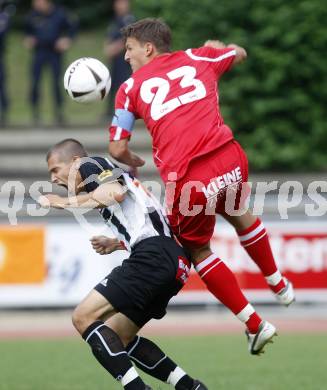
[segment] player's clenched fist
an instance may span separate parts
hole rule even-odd
[[[204,44],[204,46],[208,47],[212,47],[218,49],[226,48],[226,45],[222,42],[218,40],[207,40]]]
[[[117,239],[115,238],[111,238],[104,236],[95,236],[90,239],[92,246],[95,251],[101,255],[104,255],[109,254],[117,250],[121,250],[125,249],[124,245]]]

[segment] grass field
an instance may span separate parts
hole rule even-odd
[[[326,372],[327,362],[327,348],[326,334],[309,334],[284,335],[278,337],[274,345],[270,346],[265,355],[258,357],[249,355],[246,350],[245,339],[242,335],[232,335],[172,337],[161,337],[155,339],[167,353],[171,355],[184,369],[194,376],[202,379],[210,390],[312,390],[327,390],[327,376]],[[10,341],[0,341],[1,361],[1,370],[0,390],[117,390],[122,389],[94,359],[88,347],[79,338],[29,341],[20,340]],[[156,390],[163,390],[172,388],[144,375],[145,380]]]

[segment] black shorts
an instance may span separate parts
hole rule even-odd
[[[171,238],[162,236],[148,238],[135,245],[129,258],[123,261],[122,265],[117,267],[100,283],[94,289],[104,296],[117,311],[125,315],[138,326],[141,327],[152,318],[159,319],[163,317],[166,313],[166,308],[170,299],[180,291],[188,275],[190,265],[182,248]]]

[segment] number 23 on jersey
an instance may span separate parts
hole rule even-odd
[[[194,87],[192,91],[180,95],[165,102],[165,100],[170,90],[170,84],[168,80],[160,77],[154,77],[147,80],[142,83],[140,91],[140,95],[143,101],[148,104],[151,104],[151,116],[153,120],[157,120],[176,109],[178,107],[201,99],[206,96],[206,89],[204,85],[200,80],[195,78],[196,74],[196,69],[191,66],[182,66],[167,73],[167,77],[171,80],[181,79],[179,84],[181,88]],[[154,87],[158,90],[154,93],[153,91]]]

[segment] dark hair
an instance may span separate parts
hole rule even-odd
[[[155,46],[160,53],[169,52],[171,43],[171,32],[169,27],[163,20],[154,18],[146,18],[140,20],[125,27],[121,30],[123,37],[125,41],[130,37],[135,39],[142,43],[150,42]]]
[[[74,139],[70,138],[71,139],[66,139],[58,143],[51,147],[47,153],[46,158],[47,162],[52,155],[52,154],[56,153],[60,153],[61,157],[64,162],[69,161],[75,156],[83,157],[87,157],[87,153],[83,145],[78,141]]]

